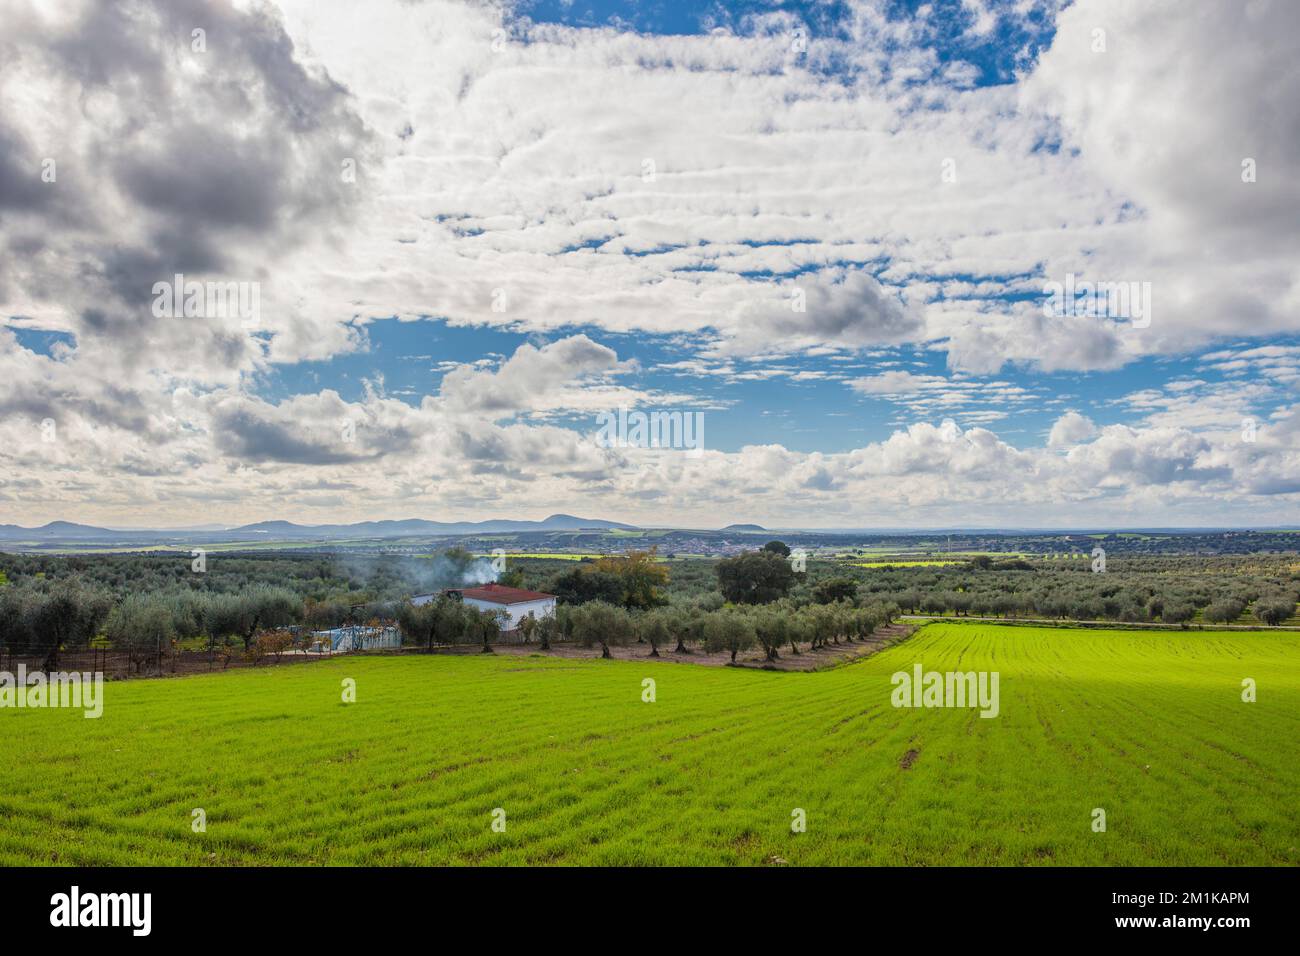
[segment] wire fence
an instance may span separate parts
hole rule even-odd
[[[341,656],[332,652],[306,653],[289,651],[278,654],[270,653],[258,656],[246,655],[240,646],[207,650],[168,650],[160,654],[156,652],[130,652],[114,649],[95,648],[60,651],[53,663],[44,655],[22,655],[7,651],[0,655],[5,670],[14,675],[21,666],[29,673],[46,670],[103,674],[107,680],[133,677],[195,674],[242,668],[272,666],[290,663],[299,663]]]
[[[209,649],[165,649],[158,651],[128,651],[111,648],[61,649],[52,664],[45,655],[16,654],[12,649],[0,650],[0,669],[16,675],[21,667],[28,673],[51,671],[90,673],[102,673],[106,679],[195,674],[254,667],[280,666],[357,655],[399,655],[429,653],[430,647],[407,645],[357,648],[337,651],[318,645],[309,649],[300,646],[278,651],[245,652],[242,646],[228,646]],[[439,653],[478,653],[483,645],[475,643],[435,644],[432,651]],[[520,632],[504,632],[494,645],[525,643]]]

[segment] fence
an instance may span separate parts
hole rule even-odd
[[[354,625],[321,631],[312,631],[313,653],[326,647],[333,652],[343,652],[357,650],[395,649],[401,646],[401,636],[396,626],[378,627],[359,625]]]
[[[308,662],[356,652],[428,653],[428,646],[403,646],[398,628],[335,628],[356,633],[337,643],[323,636],[313,649],[293,648],[277,653],[269,650],[258,657],[246,657],[241,645],[228,645],[223,648],[198,650],[166,649],[161,652],[131,652],[106,648],[90,648],[60,651],[52,671],[103,673],[106,679],[123,679],[127,677],[185,675],[251,667]],[[8,648],[0,652],[0,668],[14,675],[21,664],[29,674],[45,670],[45,655],[16,654]],[[435,644],[434,651],[442,653],[478,653],[482,645],[475,642],[452,645]],[[522,631],[504,631],[492,644],[524,644]]]
[[[119,679],[138,676],[181,675],[326,659],[335,655],[331,652],[306,654],[299,652],[269,653],[257,659],[246,658],[241,647],[230,647],[225,649],[165,651],[161,656],[153,652],[141,654],[109,649],[63,650],[59,654],[52,671],[103,673],[106,679]],[[45,655],[17,655],[8,650],[0,654],[3,669],[12,674],[23,664],[29,674],[45,670],[46,659]]]

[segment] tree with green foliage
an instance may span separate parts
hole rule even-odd
[[[174,589],[156,593],[158,598],[168,610],[172,620],[172,627],[177,640],[186,640],[198,637],[203,634],[203,624],[208,596],[202,592]]]
[[[715,568],[720,590],[727,601],[738,604],[763,604],[772,602],[786,596],[795,581],[795,575],[788,561],[779,555],[769,551],[755,551],[720,560]]]
[[[41,669],[48,671],[56,669],[60,650],[86,646],[97,634],[111,608],[111,602],[107,594],[85,588],[73,582],[60,582],[50,592],[34,603],[31,618],[31,631],[36,649],[46,655]]]
[[[27,654],[35,643],[35,637],[32,628],[36,595],[24,588],[9,586],[0,591],[0,647],[12,654]]]
[[[420,605],[405,603],[397,612],[397,623],[405,641],[417,646],[425,646],[431,654],[436,645],[455,644],[463,640],[468,628],[468,620],[465,605],[443,593],[435,599]]]
[[[616,604],[622,604],[624,590],[622,581],[615,575],[597,570],[593,567],[576,567],[571,570],[556,576],[549,585],[548,590],[557,597],[557,603],[561,605],[581,605],[594,601]]]
[[[730,661],[734,665],[738,653],[753,646],[755,639],[754,627],[748,616],[736,609],[726,609],[709,614],[704,627],[705,646],[711,652],[723,651],[730,653]]]
[[[610,645],[624,645],[630,637],[631,623],[627,612],[620,606],[601,601],[592,601],[573,609],[573,638],[585,647],[591,647],[599,643],[603,658],[611,658]]]
[[[909,588],[894,594],[894,599],[897,604],[909,614],[915,614],[921,602],[922,598],[921,592],[915,588]],[[990,602],[989,609],[991,613],[995,610]]]
[[[496,583],[506,587],[525,588],[525,580],[522,570],[516,567],[507,569],[498,576]]]
[[[691,653],[685,643],[694,637],[693,621],[700,613],[697,608],[689,608],[675,607],[664,617],[670,640],[677,642],[673,653],[684,654]]]
[[[1294,616],[1296,609],[1296,600],[1292,597],[1284,595],[1271,595],[1257,599],[1252,608],[1252,614],[1262,623],[1272,626],[1277,626]]]
[[[128,653],[128,658],[137,673],[141,672],[145,661],[152,657],[156,658],[161,666],[161,658],[165,649],[169,648],[176,634],[172,612],[163,602],[147,595],[131,595],[115,606],[105,621],[105,634],[113,646]]]
[[[264,586],[259,586],[241,593],[217,595],[208,603],[204,617],[204,631],[216,642],[233,635],[242,641],[245,652],[250,650],[253,639],[259,628],[277,628],[293,624],[302,616],[303,604],[299,597],[286,589]]]
[[[1245,610],[1245,603],[1235,598],[1223,598],[1214,601],[1204,609],[1202,615],[1204,620],[1211,623],[1230,623],[1236,621]]]
[[[783,558],[788,558],[791,554],[791,549],[783,542],[779,540],[772,540],[765,544],[761,550],[777,554]]]
[[[438,553],[434,560],[438,570],[436,576],[454,584],[465,581],[470,570],[478,559],[471,551],[459,546],[453,546]]]
[[[508,612],[501,610],[492,610],[478,611],[466,606],[465,610],[470,614],[470,624],[467,630],[469,634],[476,635],[482,644],[481,653],[494,653],[491,646],[493,642],[498,640],[508,617]]]
[[[638,642],[645,642],[650,644],[651,648],[650,657],[660,657],[659,646],[670,639],[670,633],[668,622],[672,614],[658,609],[642,612],[635,619],[635,624]]]
[[[310,597],[304,600],[303,613],[303,623],[312,630],[327,630],[339,627],[345,624],[350,616],[350,608],[348,604],[342,601],[334,600],[316,600]]]
[[[821,581],[814,587],[813,592],[814,599],[821,604],[833,604],[843,601],[852,602],[856,600],[858,585],[853,579],[842,577],[837,577]]]
[[[596,572],[614,576],[620,583],[620,603],[629,610],[645,609],[665,604],[665,599],[661,589],[668,584],[669,576],[667,566],[658,561],[657,548],[642,551],[630,550],[623,554],[604,557],[596,563]]]
[[[788,614],[786,626],[787,637],[792,655],[800,655],[799,643],[811,641],[812,630],[807,614],[801,611]]]
[[[767,661],[776,661],[779,657],[778,649],[789,639],[791,614],[790,609],[783,607],[764,607],[755,611],[751,619],[756,640],[763,647]]]
[[[551,650],[551,642],[556,639],[559,630],[558,621],[556,615],[547,615],[537,620],[537,625],[535,631],[541,650],[546,651]]]
[[[838,643],[836,637],[839,624],[837,612],[835,606],[829,605],[812,605],[803,610],[807,623],[810,640],[810,649],[814,650],[827,645],[833,640]]]

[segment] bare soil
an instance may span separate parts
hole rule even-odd
[[[231,647],[229,654],[207,651],[185,651],[165,653],[160,660],[153,654],[135,657],[116,650],[61,650],[54,670],[65,672],[101,672],[108,680],[182,676],[322,660],[343,655],[284,652],[279,658],[272,654],[256,661],[246,660],[240,648]],[[0,654],[0,668],[14,674],[19,664],[25,665],[28,673],[42,671],[45,656],[16,655]]]
[[[868,656],[909,636],[915,629],[913,625],[895,624],[877,631],[869,639],[831,645],[813,650],[802,644],[799,655],[792,655],[788,644],[780,650],[780,657],[775,661],[767,661],[761,648],[739,653],[734,666],[783,671],[811,671],[839,665]],[[610,646],[611,659],[711,666],[732,666],[729,652],[710,653],[698,648],[691,648],[688,654],[676,654],[670,646],[661,646],[659,658],[651,657],[650,645],[633,643],[626,646]],[[589,648],[570,643],[553,644],[550,651],[542,651],[536,643],[494,645],[493,650],[495,654],[523,656],[538,655],[569,659],[601,658],[599,645]],[[437,649],[432,653],[471,654],[481,653],[481,648],[457,646]],[[420,653],[413,649],[403,653]]]
[[[661,646],[659,658],[651,657],[648,643],[609,647],[612,659],[712,666],[733,666],[782,671],[812,671],[840,665],[870,655],[909,636],[917,626],[898,622],[876,632],[869,639],[830,645],[813,651],[803,644],[798,655],[792,654],[788,645],[780,649],[777,661],[767,661],[761,648],[739,653],[733,665],[727,652],[711,653],[695,647],[685,654],[674,653],[671,646]],[[256,662],[245,660],[236,648],[228,656],[206,651],[184,651],[163,656],[160,667],[157,658],[135,659],[118,651],[64,651],[59,655],[58,671],[100,671],[108,680],[185,676],[239,669],[306,663],[350,654],[311,654],[288,650],[278,657],[270,655]],[[492,650],[496,655],[526,657],[536,655],[568,659],[601,658],[599,645],[589,648],[566,642],[553,644],[550,651],[542,651],[537,643],[495,643]],[[0,668],[14,672],[18,663],[25,664],[29,673],[40,669],[45,658],[1,654]],[[435,647],[432,654],[469,656],[483,653],[480,644]],[[411,655],[431,653],[425,649],[409,648],[351,652],[366,655]]]

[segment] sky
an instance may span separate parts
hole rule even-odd
[[[1008,0],[781,2],[337,0],[0,0],[0,524],[70,520],[117,527],[174,527],[284,519],[313,524],[388,518],[539,518],[558,512],[651,525],[893,528],[1278,526],[1300,521],[1300,8],[1287,0]],[[650,448],[640,433],[603,428],[621,413],[679,415],[700,427]]]

